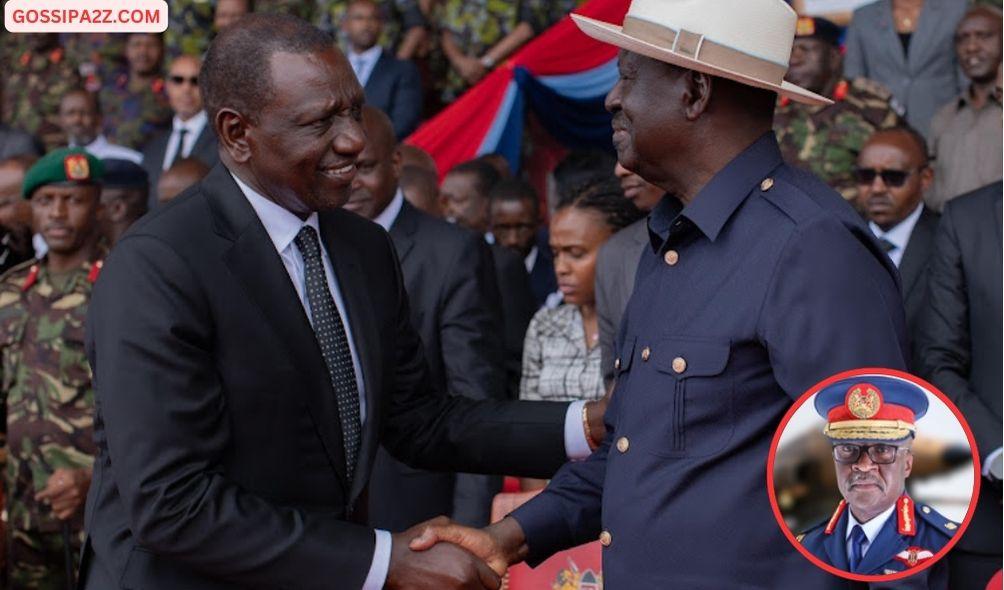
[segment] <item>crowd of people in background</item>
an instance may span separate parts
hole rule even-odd
[[[200,181],[219,161],[217,137],[199,93],[202,56],[218,30],[240,26],[242,15],[263,10],[295,14],[332,35],[365,90],[367,106],[362,115],[368,138],[347,208],[385,227],[394,242],[435,384],[448,394],[534,400],[598,400],[610,393],[617,369],[616,335],[632,289],[639,256],[649,240],[648,212],[674,197],[618,163],[613,153],[571,150],[542,187],[514,174],[520,164],[490,153],[446,170],[405,139],[420,125],[582,1],[408,0],[178,0],[170,2],[170,26],[164,34],[3,34],[0,139],[0,334],[0,394],[6,413],[7,570],[14,588],[38,588],[66,572],[64,553],[79,550],[83,502],[90,480],[87,461],[93,390],[82,348],[86,300],[106,254],[133,223]],[[820,17],[800,17],[787,80],[835,101],[828,106],[808,106],[780,99],[773,124],[785,161],[818,175],[856,209],[899,271],[912,350],[910,367],[960,402],[976,433],[1000,430],[1000,390],[994,391],[996,406],[971,392],[990,378],[981,375],[1001,357],[1002,25],[999,2],[971,4],[962,0],[880,0],[857,9],[846,28]],[[374,526],[396,531],[443,513],[473,527],[487,524],[491,499],[502,487],[501,477],[417,472],[382,452],[372,479],[369,512]],[[989,534],[959,547],[958,563],[1000,558],[1000,538]],[[52,154],[88,169],[52,171]],[[256,72],[237,71],[237,83],[254,85]],[[527,490],[547,483],[525,480]]]

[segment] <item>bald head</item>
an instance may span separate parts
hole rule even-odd
[[[357,173],[352,183],[350,197],[345,208],[369,219],[373,219],[386,209],[397,193],[401,167],[401,157],[396,145],[396,141],[391,121],[383,112],[371,106],[365,105],[362,112],[362,122],[366,137],[365,147],[358,157],[357,164]]]
[[[912,165],[918,167],[927,165],[929,161],[926,139],[915,130],[906,126],[876,131],[863,145],[862,152],[870,145],[889,145],[894,146],[907,154]]]
[[[161,175],[157,188],[158,202],[163,203],[171,200],[188,188],[198,182],[208,173],[209,169],[203,162],[193,158],[186,158],[178,161],[168,170]]]
[[[390,118],[382,111],[370,105],[364,105],[362,110],[363,118],[363,125],[367,138],[367,151],[372,148],[379,156],[389,156],[397,143]]]
[[[925,140],[912,128],[896,128],[877,132],[866,143],[859,155],[857,165],[858,195],[858,208],[865,212],[866,217],[885,231],[893,229],[918,209],[924,194],[933,182],[933,172],[929,166]]]
[[[401,144],[398,149],[401,153],[403,166],[413,166],[425,169],[438,177],[439,173],[436,162],[430,154],[421,148],[410,144]]]

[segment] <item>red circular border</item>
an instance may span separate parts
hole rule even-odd
[[[775,518],[782,532],[791,544],[805,557],[816,566],[830,573],[846,579],[864,582],[892,581],[910,577],[930,567],[945,556],[961,538],[971,522],[979,495],[981,480],[981,469],[974,436],[967,422],[958,408],[938,389],[923,379],[902,371],[883,368],[861,368],[840,373],[819,382],[797,399],[782,419],[774,435],[768,455],[766,476],[768,496]],[[773,476],[775,458],[781,435],[793,415],[813,394],[830,385],[841,380],[863,375],[880,375],[901,378],[926,389],[941,400],[953,413],[965,432],[973,458],[973,492],[965,518],[949,543],[923,564],[895,574],[883,575],[863,575],[851,573],[834,567],[820,560],[801,545],[785,523],[776,499]]]

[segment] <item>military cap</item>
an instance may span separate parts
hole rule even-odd
[[[35,190],[42,186],[50,184],[92,184],[102,180],[104,173],[104,165],[98,158],[81,148],[62,148],[51,152],[37,161],[27,172],[22,187],[22,197],[30,199]]]
[[[104,167],[104,173],[102,181],[103,186],[107,188],[142,189],[148,188],[149,184],[149,178],[146,170],[139,165],[131,161],[119,159],[107,159],[103,161]]]
[[[840,28],[830,20],[820,17],[802,16],[797,19],[795,39],[804,38],[812,38],[820,40],[836,47],[839,43],[841,32]]]
[[[925,391],[917,385],[898,378],[877,375],[856,377],[842,380],[821,390],[816,397],[814,405],[817,412],[828,421],[822,433],[833,441],[874,441],[891,442],[904,440],[915,435],[915,422],[927,413],[928,401]]]

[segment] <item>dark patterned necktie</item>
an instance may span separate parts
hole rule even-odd
[[[351,483],[360,445],[361,429],[359,394],[349,344],[343,323],[328,286],[316,230],[309,226],[304,226],[299,232],[294,241],[304,260],[307,298],[310,306],[314,330],[335,392],[345,452],[347,475]]]
[[[880,245],[885,253],[889,253],[893,250],[897,248],[897,246],[887,239],[883,237],[878,240]]]
[[[176,147],[169,159],[167,169],[171,168],[179,159],[181,159],[184,152],[184,145],[185,137],[188,131],[185,127],[178,130],[178,142]]]

